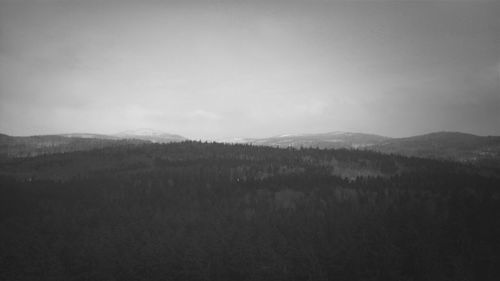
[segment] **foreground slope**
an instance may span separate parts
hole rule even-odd
[[[500,181],[477,167],[459,163],[381,154],[368,151],[305,149],[280,149],[272,147],[191,142],[116,146],[101,149],[10,160],[0,164],[0,280],[460,280],[500,280],[499,256],[500,218]]]

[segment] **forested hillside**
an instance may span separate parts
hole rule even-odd
[[[125,145],[86,151],[10,159],[0,164],[0,280],[498,280],[500,276],[500,182],[498,171],[458,163],[380,154],[375,152],[351,150],[289,149],[212,143],[185,142],[168,144]]]
[[[76,137],[69,135],[45,135],[39,136],[17,137],[0,134],[0,161],[7,158],[18,157],[30,157],[40,155],[78,151],[85,151],[100,148],[123,145],[146,143],[147,141],[135,139],[118,139],[103,135],[90,135],[93,137]]]
[[[402,138],[393,138],[375,135],[360,133],[338,132],[332,132],[330,133],[318,134],[286,135],[268,138],[240,140],[240,142],[250,143],[256,145],[261,145],[286,148],[291,147],[297,148],[304,147],[313,147],[334,149],[345,148],[354,148],[408,156],[449,160],[472,163],[482,166],[500,168],[500,136],[481,136],[457,132],[438,132]]]
[[[456,132],[437,132],[435,133],[404,138],[389,139],[369,147],[370,150],[379,151],[385,153],[392,153],[409,156],[451,160],[474,163],[483,166],[500,167],[500,136],[480,136]]]

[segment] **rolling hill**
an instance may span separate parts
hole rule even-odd
[[[437,132],[428,134],[404,138],[400,138],[388,139],[378,144],[367,147],[367,149],[388,153],[427,158],[433,158],[453,160],[464,162],[474,162],[487,163],[500,162],[500,137],[496,136],[480,136],[456,132]]]
[[[282,148],[301,148],[340,149],[353,149],[370,150],[385,153],[416,157],[449,160],[479,164],[485,166],[500,167],[500,136],[480,136],[457,132],[439,132],[403,138],[392,138],[378,135],[347,132],[330,132],[328,133],[283,135],[266,138],[257,138],[235,139],[219,142],[230,143],[249,144],[257,146],[266,146]],[[187,141],[188,139],[182,136],[149,129],[139,129],[126,131],[112,135],[81,133],[19,137],[0,134],[0,157],[24,157],[63,152],[82,151],[119,145],[153,143],[167,143]]]
[[[0,158],[19,157],[29,157],[44,154],[63,153],[75,151],[83,151],[113,146],[126,145],[134,145],[148,143],[161,143],[178,142],[186,140],[184,137],[155,131],[136,130],[138,131],[128,131],[113,135],[80,133],[53,135],[23,136],[11,136],[0,133]]]
[[[415,157],[441,159],[465,162],[479,163],[485,165],[500,167],[500,136],[480,136],[457,132],[437,132],[404,138],[393,138],[376,135],[359,133],[341,132],[330,132],[332,133],[314,134],[290,135],[285,135],[259,139],[251,139],[239,140],[238,143],[246,143],[250,144],[277,147],[292,147],[296,148],[305,147],[312,147],[324,149],[336,149],[341,148],[371,150],[384,153],[389,153]]]

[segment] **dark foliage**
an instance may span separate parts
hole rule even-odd
[[[154,144],[110,147],[96,150],[13,159],[0,164],[0,280],[500,280],[500,181],[493,170],[487,173],[474,167],[456,163],[379,154],[373,152],[349,150],[291,149],[191,142],[164,145]]]

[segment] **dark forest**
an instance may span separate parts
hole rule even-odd
[[[483,169],[470,164],[390,155],[358,150],[292,149],[196,142],[167,144],[130,144],[85,151],[44,155],[28,158],[7,158],[0,163],[0,280],[500,280],[500,197],[498,171]]]

